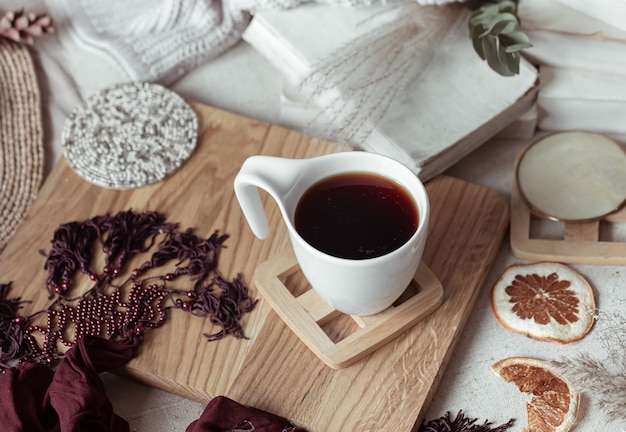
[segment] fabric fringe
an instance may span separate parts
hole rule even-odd
[[[55,230],[50,251],[40,253],[46,257],[44,268],[48,270],[46,285],[52,304],[46,309],[25,317],[18,316],[17,311],[24,302],[19,298],[7,299],[11,284],[0,284],[0,368],[7,368],[19,361],[50,363],[64,356],[58,346],[72,347],[86,336],[102,337],[121,342],[143,338],[144,331],[149,328],[159,328],[166,322],[169,310],[177,309],[199,317],[208,317],[212,325],[220,327],[217,332],[204,334],[208,341],[215,341],[231,335],[237,338],[246,338],[241,322],[243,315],[251,311],[256,304],[239,274],[232,280],[227,280],[218,272],[218,255],[228,236],[215,231],[207,238],[200,237],[191,229],[180,231],[177,224],[167,222],[164,215],[154,212],[137,213],[129,210],[95,217],[82,222],[72,222],[61,225]],[[133,257],[150,252],[149,258],[132,271],[126,268]],[[104,253],[103,268],[94,263],[98,248]],[[75,285],[83,290],[86,282],[92,287],[72,296]],[[187,278],[186,288],[175,287],[179,278]],[[46,315],[45,324],[33,324],[41,321],[38,315]]]
[[[494,427],[493,428],[493,423],[486,420],[483,424],[476,424],[478,418],[470,419],[460,410],[454,418],[451,418],[450,412],[448,412],[440,418],[423,423],[418,432],[504,432],[508,430],[513,426],[515,419],[510,419],[507,423]]]

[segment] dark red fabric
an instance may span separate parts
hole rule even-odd
[[[139,341],[128,343],[119,343],[87,335],[68,351],[55,371],[44,365],[33,363],[26,363],[16,368],[4,370],[0,375],[0,432],[129,432],[129,424],[114,413],[113,408],[105,392],[99,373],[116,369],[124,365],[138,354]],[[189,425],[186,432],[291,432],[304,431],[291,425],[287,420],[261,410],[244,406],[222,395],[210,401],[200,418]]]
[[[0,409],[0,424],[6,432],[19,431],[30,431],[34,432],[59,430],[56,414],[49,408],[45,406],[44,402],[47,389],[53,378],[53,374],[50,369],[36,364],[26,364],[18,368],[5,370],[0,375],[0,395],[2,402]]]
[[[200,418],[189,425],[185,432],[295,432],[304,430],[295,427],[286,420],[273,414],[254,408],[242,405],[224,396],[218,396],[210,401]]]
[[[121,432],[129,431],[129,426],[127,422],[113,412],[113,408],[105,392],[104,386],[100,378],[99,373],[116,369],[124,365],[138,354],[138,343],[123,344],[93,337],[86,337],[65,355],[58,368],[46,396],[46,401],[58,414],[61,431],[74,432],[84,431]]]
[[[102,431],[119,432],[129,431],[129,425],[125,420],[115,414],[98,375],[101,372],[112,370],[122,366],[136,356],[138,351],[138,342],[124,344],[93,337],[85,337],[68,351],[55,372],[42,364],[28,363],[13,369],[5,370],[0,376],[0,393],[2,400],[0,407],[0,430],[8,432],[20,431],[29,432],[98,432]]]

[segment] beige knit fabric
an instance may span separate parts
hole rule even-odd
[[[2,251],[20,223],[37,194],[43,175],[44,162],[43,136],[40,107],[40,95],[32,57],[27,47],[12,43],[7,46],[0,44],[0,251]]]
[[[62,39],[68,37],[85,48],[109,60],[118,67],[130,81],[148,81],[168,86],[194,68],[220,55],[240,41],[242,33],[250,22],[254,10],[273,8],[291,8],[311,0],[99,0],[46,0],[46,4],[57,24],[57,30]],[[385,3],[406,2],[411,0],[314,0],[338,6],[363,6]]]

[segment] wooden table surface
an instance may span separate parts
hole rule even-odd
[[[247,340],[230,338],[208,344],[201,334],[211,330],[209,321],[173,311],[165,327],[148,333],[140,355],[121,372],[150,385],[200,401],[219,395],[226,395],[240,402],[284,416],[314,432],[348,430],[409,431],[422,419],[424,411],[441,378],[457,340],[467,320],[508,226],[508,207],[502,197],[490,189],[446,176],[440,176],[427,183],[432,210],[430,230],[424,260],[444,286],[444,302],[434,313],[376,352],[345,369],[334,370],[322,363],[286,326],[262,298],[254,311],[244,318]],[[272,236],[264,241],[257,240],[250,231],[234,197],[232,181],[243,161],[254,153],[300,158],[341,150],[337,146],[289,130],[194,103],[200,119],[199,145],[188,162],[163,182],[131,191],[106,190],[88,183],[77,176],[63,159],[52,171],[27,217],[0,257],[0,272],[5,282],[13,281],[13,289],[33,303],[26,306],[27,313],[47,307],[48,302],[41,250],[48,250],[54,229],[62,223],[126,209],[160,211],[183,227],[195,227],[198,234],[207,236],[216,229],[231,235],[220,257],[220,270],[227,278],[241,273],[248,285],[257,266],[289,246],[287,234],[275,203],[266,198]],[[251,286],[252,295],[260,296]]]

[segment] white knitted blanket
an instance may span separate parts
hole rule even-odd
[[[309,0],[84,0],[55,0],[57,26],[70,32],[72,37],[83,46],[108,58],[131,80],[157,82],[166,86],[196,67],[218,56],[239,41],[242,33],[252,18],[253,11],[266,8],[291,8]],[[322,2],[340,6],[364,6],[408,0],[318,0]],[[441,4],[456,0],[416,0],[423,4]]]

